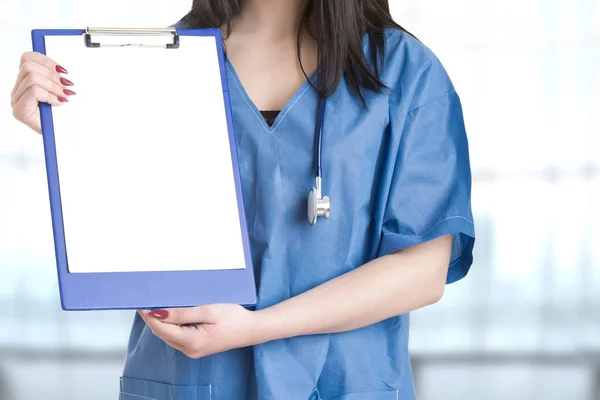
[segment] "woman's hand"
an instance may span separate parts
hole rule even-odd
[[[66,87],[74,85],[71,81],[60,74],[67,74],[67,70],[48,57],[36,52],[26,52],[21,57],[19,70],[14,87],[11,94],[11,105],[14,117],[35,131],[41,134],[41,127],[39,109],[39,102],[48,103],[53,106],[58,106],[68,102],[69,97],[76,93]]]
[[[246,309],[239,305],[227,304],[219,304],[215,305],[203,306],[191,308],[183,308],[148,311],[138,311],[154,334],[171,346],[179,350],[191,358],[198,358],[232,349],[255,345],[265,341],[261,337],[261,331],[257,313]]]
[[[307,335],[339,333],[361,328],[420,308],[437,302],[443,296],[452,249],[452,235],[446,235],[373,260],[362,266],[275,305],[256,311],[249,311],[238,305],[214,305],[191,308],[148,311],[139,312],[154,333],[167,343],[193,359],[224,351],[263,343],[268,341]]]

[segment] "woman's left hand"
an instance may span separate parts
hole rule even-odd
[[[154,334],[171,346],[179,350],[191,358],[198,358],[229,350],[253,345],[261,342],[260,329],[257,313],[246,309],[241,306],[233,304],[219,304],[205,306],[147,311],[138,311]]]

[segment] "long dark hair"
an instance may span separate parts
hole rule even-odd
[[[392,20],[389,8],[388,0],[308,0],[302,19],[302,25],[307,26],[312,21],[317,27],[315,38],[318,45],[318,53],[317,89],[321,95],[328,96],[335,92],[343,76],[352,90],[364,102],[362,90],[380,91],[386,88],[379,76],[380,64],[384,55],[385,43],[384,29],[391,28],[407,31]],[[225,28],[224,38],[231,33],[230,20],[241,12],[244,0],[193,0],[192,10],[181,20],[191,28]],[[370,45],[370,54],[366,56],[363,50],[363,39],[366,34]],[[300,51],[303,29],[299,29],[297,41],[298,57],[301,66]]]

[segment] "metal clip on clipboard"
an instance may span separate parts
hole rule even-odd
[[[91,28],[87,27],[84,34],[85,44],[87,48],[114,47],[148,47],[172,49],[178,49],[180,45],[180,38],[175,28],[158,28],[154,29],[148,28]],[[165,37],[171,39],[165,43]],[[95,42],[93,36],[98,36]],[[132,43],[132,37],[136,39]]]

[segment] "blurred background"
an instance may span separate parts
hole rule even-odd
[[[503,399],[600,400],[600,23],[599,0],[390,0],[394,18],[434,50],[447,68],[462,98],[470,137],[474,178],[473,203],[478,237],[474,265],[468,278],[449,287],[442,302],[412,315],[411,344],[416,382],[420,400],[498,400]],[[41,138],[12,120],[9,98],[21,53],[30,49],[31,28],[82,28],[88,26],[166,26],[178,20],[187,10],[192,0],[0,0],[0,18],[0,122],[0,400],[116,399],[132,312],[69,313],[61,311],[58,299],[51,226]]]

